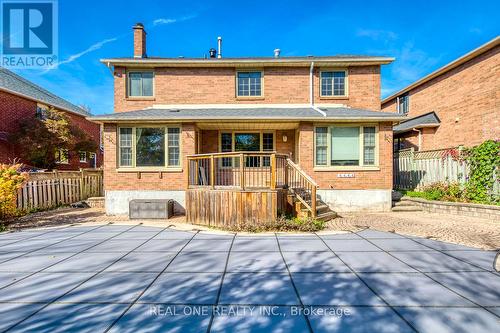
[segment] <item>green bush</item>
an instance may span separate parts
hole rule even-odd
[[[283,216],[274,221],[269,221],[256,224],[254,223],[244,223],[226,228],[224,229],[237,232],[285,232],[289,231],[306,232],[314,232],[319,231],[325,228],[326,223],[325,222],[310,218],[292,218]]]
[[[450,201],[463,202],[467,201],[466,198],[466,192],[462,185],[458,183],[454,182],[452,183],[438,182],[424,187],[419,191],[407,191],[402,193],[408,196],[423,198],[429,200],[435,200]]]

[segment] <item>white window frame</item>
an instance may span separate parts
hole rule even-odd
[[[235,150],[235,134],[253,134],[257,133],[260,135],[259,142],[259,151],[255,151],[255,153],[268,152],[276,152],[276,131],[270,130],[247,130],[249,131],[242,130],[238,130],[234,131],[230,130],[219,130],[218,137],[218,152],[222,152],[222,133],[231,134],[231,152],[236,154],[240,152]],[[265,133],[272,134],[273,138],[273,146],[272,150],[263,150],[263,136]],[[236,163],[232,162],[231,166],[222,166],[222,158],[220,168],[232,168]]]
[[[246,69],[245,70],[241,69],[236,71],[235,80],[235,94],[238,99],[259,99],[264,97],[264,70]],[[261,83],[260,95],[239,95],[238,91],[239,79],[238,74],[241,73],[260,73],[260,85]]]
[[[85,151],[80,151],[78,152],[79,156],[79,162],[82,163],[86,163],[87,161],[87,152]],[[84,154],[83,157],[84,157],[82,160],[82,154]]]
[[[314,171],[354,170],[380,170],[379,161],[380,146],[379,143],[379,124],[365,123],[363,124],[317,124],[314,126],[313,149],[313,155]],[[359,164],[352,166],[331,166],[331,135],[333,127],[354,127],[359,128]],[[318,127],[327,127],[327,165],[316,165],[316,135]],[[364,127],[375,127],[375,141],[374,164],[364,164]]]
[[[339,98],[347,98],[349,95],[349,73],[348,69],[342,68],[326,68],[320,70],[319,81],[319,89],[320,97],[323,98],[328,99],[328,98],[332,99]],[[326,72],[343,72],[345,73],[344,84],[344,95],[335,95],[334,88],[334,84],[332,81],[332,95],[323,95],[322,91],[322,75]]]
[[[58,150],[57,148],[56,154],[58,157],[55,162],[57,164],[69,164],[69,162],[70,158],[68,149],[59,148]],[[63,156],[63,153],[66,157],[67,155],[67,159],[65,160],[61,160],[61,156]]]
[[[138,124],[137,124],[132,125],[122,125],[117,127],[116,135],[117,135],[116,145],[117,149],[117,167],[118,171],[182,171],[183,156],[182,153],[182,126],[177,124],[167,125]],[[165,151],[164,162],[163,166],[144,166],[136,167],[136,128],[163,128],[165,132],[164,147]],[[120,164],[121,160],[120,137],[120,128],[132,128],[132,166],[123,166]],[[179,165],[168,165],[168,128],[179,128]]]
[[[155,97],[155,71],[153,70],[131,70],[126,72],[126,94],[127,98],[136,99],[151,99]],[[152,95],[131,95],[131,85],[130,74],[134,74],[132,73],[152,73]],[[141,91],[142,89],[142,83],[141,85]],[[142,81],[142,76],[141,79]]]

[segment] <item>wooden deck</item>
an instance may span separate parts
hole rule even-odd
[[[300,205],[311,211],[311,216],[315,217],[316,211],[316,193],[317,185],[306,175],[285,155],[269,152],[244,152],[240,153],[221,153],[192,155],[188,157],[188,188],[186,192],[186,219],[188,223],[213,226],[227,226],[248,223],[256,224],[277,219],[280,214],[293,211],[288,199],[290,195],[299,201]]]

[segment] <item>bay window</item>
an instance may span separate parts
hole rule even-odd
[[[120,127],[118,132],[119,134],[118,146],[119,158],[119,167],[155,168],[170,167],[180,167],[180,135],[181,131],[179,127],[141,126],[137,127]]]
[[[315,128],[315,136],[314,140],[315,146],[315,165],[319,167],[356,167],[375,166],[377,161],[377,128],[374,126],[323,126]]]

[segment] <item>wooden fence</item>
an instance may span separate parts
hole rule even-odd
[[[436,150],[420,151],[416,151],[412,148],[394,152],[394,188],[399,189],[408,190],[419,189],[425,186],[438,182],[457,182],[463,184],[467,181],[468,175],[468,167],[466,162],[454,157],[447,152],[456,151],[458,157],[461,152],[461,148],[455,148]],[[493,192],[496,196],[500,194],[500,190],[499,181],[495,181]]]
[[[17,203],[18,209],[22,210],[39,209],[46,209],[64,204],[70,204],[96,196],[103,196],[103,173],[101,169],[83,169],[80,171],[61,171],[34,173],[29,174],[29,179],[18,192]]]

